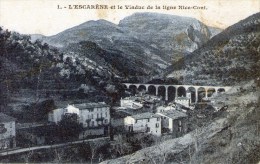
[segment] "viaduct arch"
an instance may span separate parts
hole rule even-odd
[[[211,97],[213,93],[219,93],[228,91],[228,90],[232,88],[229,86],[205,86],[185,85],[174,85],[154,84],[147,84],[129,83],[122,83],[125,85],[126,89],[135,88],[139,90],[145,90],[146,92],[155,90],[155,93],[152,94],[158,95],[159,88],[164,90],[164,96],[166,101],[169,100],[169,97],[172,96],[170,91],[175,91],[174,95],[175,93],[174,99],[181,96],[185,96],[187,92],[191,92],[195,95],[195,99],[194,102],[198,102],[199,96],[199,94],[206,98]],[[180,91],[180,90],[182,90],[181,94]]]

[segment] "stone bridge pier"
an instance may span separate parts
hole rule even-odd
[[[229,86],[204,86],[186,85],[173,85],[155,84],[145,84],[127,83],[122,83],[125,85],[126,89],[130,89],[130,87],[134,87],[136,89],[144,89],[147,93],[149,90],[149,88],[154,88],[155,90],[155,95],[157,96],[159,93],[159,88],[163,88],[161,89],[165,90],[165,100],[168,101],[169,99],[169,94],[174,94],[175,96],[175,100],[178,96],[179,98],[178,93],[180,93],[180,89],[184,90],[186,95],[187,92],[194,92],[195,94],[195,103],[197,103],[199,98],[199,93],[203,93],[205,98],[208,98],[209,96],[209,92],[212,93],[219,93],[228,91],[228,90],[232,88]],[[175,89],[175,93],[169,93],[169,88],[171,87]]]

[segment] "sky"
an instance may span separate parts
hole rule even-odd
[[[0,0],[0,25],[7,29],[24,34],[42,34],[47,36],[54,35],[67,29],[85,22],[91,20],[105,19],[116,24],[125,17],[131,15],[136,12],[153,12],[166,14],[183,16],[195,18],[210,26],[225,28],[251,15],[260,11],[260,0],[178,0]],[[68,9],[70,5],[108,5],[109,9]],[[126,9],[124,5],[143,6],[145,9]],[[205,9],[179,9],[178,6],[191,6],[189,7],[197,6]],[[167,10],[162,7],[165,6],[178,7],[175,9]],[[117,6],[122,6],[123,9],[118,9]],[[160,6],[160,9],[155,9],[155,6]],[[147,9],[148,6],[153,7],[153,9]],[[110,9],[114,6],[115,5],[116,9]],[[64,9],[58,9],[58,6]]]

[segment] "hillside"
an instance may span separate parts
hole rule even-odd
[[[188,54],[204,44],[212,37],[221,31],[220,29],[212,27],[207,26],[201,22],[193,18],[162,14],[148,13],[137,13],[132,15],[121,20],[118,26],[129,31],[131,35],[132,35],[145,42],[152,46],[162,50],[168,55],[172,56],[172,58],[177,58],[174,56],[179,55]]]
[[[260,13],[257,13],[229,27],[222,32],[215,36],[200,48],[185,57],[177,63],[173,64],[173,66],[170,70],[170,73],[166,75],[170,77],[174,76],[183,79],[183,83],[187,84],[190,83],[194,84],[215,85],[221,84],[228,85],[236,85],[238,82],[246,80],[256,79],[260,77],[259,71],[260,69]]]
[[[240,84],[240,87],[235,87],[231,90],[217,97],[216,101],[221,102],[225,101],[225,103],[228,107],[226,111],[220,112],[223,113],[213,119],[204,126],[181,137],[160,142],[154,146],[148,147],[138,151],[133,154],[102,162],[104,164],[135,163],[199,163],[203,164],[210,163],[258,163],[260,160],[260,151],[259,147],[260,143],[260,124],[259,120],[260,108],[260,98],[259,100],[260,89],[253,80],[249,82]]]
[[[160,74],[175,61],[206,43],[210,38],[220,31],[220,29],[209,27],[195,19],[191,18],[153,13],[137,13],[122,19],[118,25],[112,23],[105,20],[89,21],[76,26],[50,37],[34,36],[41,38],[45,42],[53,46],[60,48],[64,53],[69,55],[72,57],[77,57],[79,53],[85,51],[85,47],[81,47],[83,41],[92,42],[99,47],[95,53],[92,48],[92,54],[95,54],[99,56],[98,58],[104,60],[109,65],[114,65],[114,71],[110,70],[119,76],[125,78],[132,75],[139,76],[154,76]],[[99,55],[101,48],[105,55]],[[87,58],[91,55],[84,52]],[[92,58],[94,63],[99,61]]]
[[[260,76],[259,72],[260,68],[260,13],[257,13],[231,26],[211,39],[201,47],[189,55],[187,55],[175,63],[168,70],[172,72],[166,75],[169,77],[178,77],[184,84],[221,85],[231,85],[234,87],[229,91],[214,98],[214,102],[223,103],[227,108],[214,113],[215,116],[203,123],[206,125],[197,128],[193,131],[181,137],[160,142],[150,147],[145,148],[129,155],[103,162],[107,164],[112,163],[180,163],[258,163],[260,160],[259,119],[260,101],[259,97],[260,93]]]
[[[107,84],[112,81],[108,74],[99,74],[97,63],[95,68],[93,63],[84,65],[74,59],[66,57],[63,53],[59,52],[59,50],[37,40],[33,42],[29,35],[24,35],[6,30],[0,28],[0,91],[0,112],[11,112],[14,110],[24,109],[27,105],[31,105],[31,103],[39,103],[48,99],[54,99],[58,101],[65,101],[66,99],[73,100],[76,98],[81,99],[85,98],[99,100],[96,96],[103,97],[100,101],[104,101],[108,99],[105,88],[111,86]],[[91,96],[79,92],[79,86],[82,84],[86,84],[91,92]],[[113,86],[110,92],[114,92]],[[92,69],[88,69],[89,66]]]

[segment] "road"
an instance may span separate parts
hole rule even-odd
[[[9,150],[4,152],[0,152],[0,156],[4,156],[14,154],[21,153],[29,151],[44,149],[53,148],[61,147],[65,146],[69,146],[69,145],[81,143],[86,142],[92,141],[105,140],[110,138],[108,137],[102,137],[100,138],[90,139],[86,140],[82,140],[70,142],[58,144],[50,145],[39,146],[26,148],[17,149],[13,150]]]

